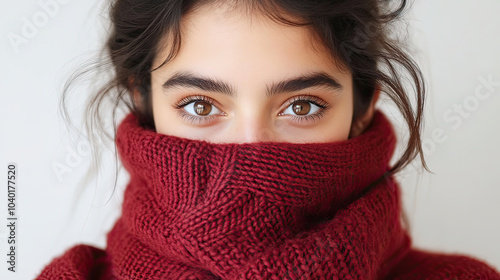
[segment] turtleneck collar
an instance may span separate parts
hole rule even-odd
[[[395,149],[396,137],[391,124],[383,113],[377,109],[371,124],[364,133],[354,138],[335,143],[290,143],[286,142],[230,143],[214,143],[166,135],[142,128],[133,114],[127,115],[120,125],[116,137],[117,148],[124,166],[131,176],[126,190],[122,210],[122,216],[108,236],[108,243],[118,275],[130,275],[130,270],[148,259],[163,264],[154,271],[159,275],[178,275],[180,279],[189,275],[228,279],[246,276],[259,259],[269,261],[273,250],[290,250],[285,244],[302,244],[306,254],[313,254],[308,246],[291,240],[309,240],[306,236],[332,226],[332,221],[347,206],[360,199],[360,195],[389,169],[389,162]],[[373,210],[381,215],[377,229],[393,227],[393,234],[398,234],[393,247],[371,253],[371,257],[379,256],[378,262],[369,273],[374,274],[379,266],[398,248],[403,239],[396,218],[399,214],[399,195],[392,179],[387,179],[382,185],[390,185],[392,190],[384,190],[377,196],[385,195],[378,203],[386,203],[385,208]],[[372,240],[387,240],[388,235]],[[333,227],[330,232],[320,232],[327,235],[336,231]],[[133,257],[125,253],[135,252]]]
[[[396,144],[396,138],[391,124],[381,111],[376,111],[372,122],[364,133],[354,138],[339,142],[327,143],[306,143],[266,142],[237,144],[233,143],[214,143],[198,140],[194,140],[161,134],[138,126],[136,117],[132,114],[126,116],[119,128],[116,141],[122,162],[129,173],[146,181],[158,192],[156,198],[162,207],[173,210],[191,207],[216,198],[222,190],[233,189],[252,192],[266,197],[273,202],[285,205],[311,206],[334,201],[340,202],[353,196],[386,172]]]

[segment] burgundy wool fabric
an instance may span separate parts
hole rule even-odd
[[[130,113],[120,124],[116,140],[119,155],[130,177],[124,196],[121,216],[107,236],[107,247],[102,249],[82,244],[73,247],[51,261],[36,279],[500,279],[500,274],[483,261],[462,255],[442,254],[411,248],[411,239],[401,223],[400,187],[393,177],[385,175],[394,152],[397,139],[391,123],[381,111],[377,110],[371,125],[362,135],[345,141],[332,143],[212,143],[164,135],[138,126],[136,117]]]

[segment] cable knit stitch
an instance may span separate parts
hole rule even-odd
[[[85,245],[76,246],[57,258],[43,270],[38,279],[74,279],[500,279],[499,274],[486,264],[465,256],[438,254],[409,248],[412,242],[400,222],[400,187],[392,176],[386,176],[397,140],[391,124],[382,112],[377,110],[370,128],[359,136],[345,141],[330,143],[303,143],[267,142],[238,144],[232,143],[213,143],[164,135],[138,127],[136,117],[130,113],[121,123],[116,138],[117,148],[124,166],[130,174],[130,181],[125,192],[121,216],[107,236],[107,246],[105,250]]]

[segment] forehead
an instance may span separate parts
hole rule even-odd
[[[322,70],[326,72],[341,70],[324,46],[317,41],[310,28],[285,25],[271,20],[264,16],[248,16],[241,13],[228,14],[222,7],[203,7],[185,16],[181,22],[181,45],[178,55],[166,64],[167,72],[173,72],[180,69],[186,69],[208,74],[216,72],[221,75],[239,73],[255,77],[258,73],[269,75],[286,71],[290,73],[298,73]],[[163,40],[153,66],[157,67],[166,59],[171,49],[172,36],[166,36]]]

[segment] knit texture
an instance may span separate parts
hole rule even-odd
[[[41,273],[37,279],[500,279],[500,275],[485,263],[465,256],[441,254],[412,249],[410,239],[400,222],[400,187],[392,176],[385,176],[397,141],[392,125],[381,111],[377,110],[370,126],[362,135],[345,141],[330,143],[304,143],[268,142],[236,144],[207,142],[164,135],[138,126],[136,117],[130,113],[120,124],[116,139],[119,155],[131,178],[124,195],[122,215],[108,234],[106,250],[86,245],[77,245],[53,260]]]

